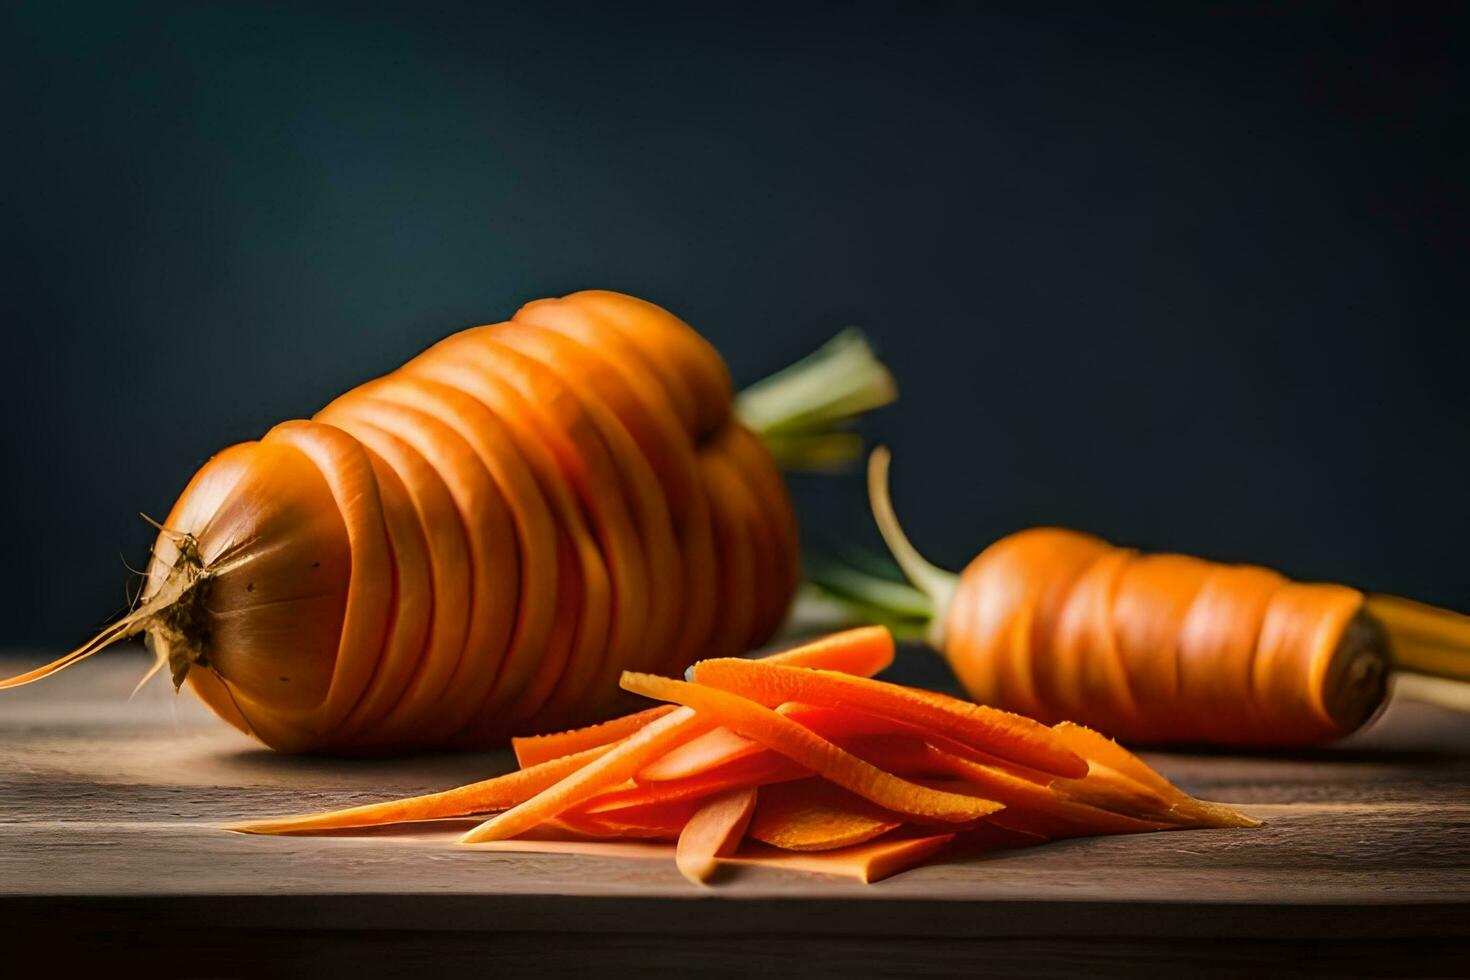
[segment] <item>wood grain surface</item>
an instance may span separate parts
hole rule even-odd
[[[140,652],[121,650],[38,685],[0,694],[0,902],[8,936],[0,965],[27,975],[37,964],[120,967],[147,965],[154,975],[376,974],[470,965],[568,976],[591,967],[650,975],[796,969],[806,975],[934,975],[974,971],[1025,976],[1189,971],[1195,975],[1235,976],[1265,970],[1323,975],[1470,975],[1470,727],[1461,715],[1395,702],[1368,731],[1329,749],[1288,755],[1148,754],[1149,761],[1193,794],[1238,805],[1267,823],[1257,831],[1200,831],[1082,840],[928,866],[871,886],[763,868],[737,868],[714,889],[693,889],[665,862],[479,852],[451,845],[449,832],[294,838],[249,837],[220,831],[222,821],[353,804],[449,787],[512,768],[508,752],[370,761],[284,757],[259,747],[159,681],[127,699],[147,663]],[[897,680],[943,683],[932,656],[913,650],[900,658]],[[0,673],[17,670],[39,657],[0,657]]]

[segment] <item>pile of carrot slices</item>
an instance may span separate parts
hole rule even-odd
[[[519,771],[444,792],[318,814],[245,823],[229,829],[256,834],[316,833],[415,821],[484,817],[459,842],[487,849],[642,856],[672,852],[680,872],[692,882],[706,883],[723,863],[755,863],[877,880],[948,853],[1032,845],[1067,837],[1195,828],[1252,827],[1258,822],[1225,806],[1193,799],[1106,736],[1066,722],[1049,727],[1016,714],[874,679],[893,660],[893,640],[886,627],[849,630],[760,660],[725,658],[702,661],[682,681],[626,671],[621,680],[626,690],[668,703],[586,728],[514,740]]]

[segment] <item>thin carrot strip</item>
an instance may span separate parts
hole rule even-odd
[[[1177,828],[1181,824],[1167,819],[1147,820],[1064,798],[1051,788],[1017,776],[1001,768],[977,763],[922,742],[909,739],[872,738],[850,745],[854,753],[876,764],[901,772],[941,771],[973,786],[984,795],[1006,804],[1007,809],[1019,811],[1024,815],[1039,813],[1075,826],[1083,833],[1108,834],[1134,833]]]
[[[1077,777],[1087,774],[1087,762],[1072,750],[1049,728],[1026,717],[924,691],[832,671],[799,668],[773,663],[726,658],[698,662],[691,669],[691,677],[700,684],[718,688],[772,707],[787,701],[853,708],[898,717],[932,731],[1054,775]]]
[[[641,805],[704,797],[738,787],[759,786],[805,778],[811,775],[811,771],[778,753],[763,749],[758,754],[686,779],[657,782],[610,790],[599,794],[584,803],[581,808],[590,813],[603,813]]]
[[[677,839],[684,827],[697,811],[700,804],[698,800],[679,800],[628,807],[608,813],[590,813],[581,807],[566,811],[555,818],[557,822],[579,833],[594,837],[607,838]]]
[[[687,709],[674,711],[642,728],[589,763],[567,774],[565,778],[532,797],[477,826],[461,838],[461,843],[476,843],[513,837],[589,799],[607,788],[625,782],[652,759],[707,730],[715,724]]]
[[[873,677],[891,665],[894,657],[894,642],[889,628],[882,626],[866,626],[837,632],[792,648],[746,662],[828,670],[858,677]],[[691,667],[685,678],[693,679]]]
[[[1203,826],[1226,827],[1259,827],[1260,822],[1225,805],[1197,799],[1182,791],[1141,759],[1111,739],[1086,727],[1069,722],[1061,722],[1052,729],[1074,750],[1094,763],[1094,771],[1077,784],[1069,782],[1060,786],[1080,797],[1099,792],[1110,774],[1116,774],[1115,782],[1122,790],[1124,782],[1142,790],[1167,807],[1173,818]]]
[[[675,709],[671,705],[663,705],[589,726],[551,734],[512,738],[512,743],[519,765],[525,768],[556,758],[621,740]]]
[[[832,851],[816,852],[787,851],[758,844],[746,844],[734,857],[723,859],[727,863],[764,866],[852,878],[864,883],[871,883],[918,866],[943,850],[954,838],[954,833],[903,838],[886,838]]]
[[[625,671],[621,682],[624,689],[654,698],[676,702],[698,711],[699,716],[761,743],[835,783],[891,811],[920,818],[952,822],[971,821],[1001,808],[998,803],[937,791],[902,780],[867,763],[782,715],[753,701],[716,688]]]
[[[783,664],[796,667],[819,667],[863,677],[871,677],[891,665],[894,649],[891,633],[884,627],[863,627],[837,633],[786,651],[758,659],[763,663]],[[720,727],[672,751],[646,768],[639,776],[640,781],[655,781],[684,778],[752,754],[760,750],[759,744]],[[793,710],[827,711],[820,706],[782,705],[778,710],[788,713]]]
[[[865,842],[895,829],[903,823],[903,817],[875,806],[866,800],[821,778],[813,778],[790,783],[772,785],[760,788],[755,814],[748,829],[750,838],[785,850],[818,851],[832,850]]]
[[[712,728],[717,723],[695,716],[692,709],[676,710],[643,727],[589,765],[568,773],[564,779],[468,832],[460,841],[474,843],[513,837],[611,787],[627,781],[652,760]],[[878,671],[892,661],[893,637],[885,627],[866,627],[839,633],[765,658],[764,663]]]
[[[716,728],[679,747],[652,763],[639,773],[637,778],[640,783],[672,781],[688,778],[729,764],[766,750],[758,742],[739,736],[725,728]]]
[[[254,834],[288,834],[374,826],[411,821],[478,815],[510,808],[531,798],[612,750],[612,744],[596,747],[486,780],[441,792],[320,813],[261,820],[230,825],[225,829]]]
[[[678,838],[675,859],[678,870],[691,883],[704,884],[718,867],[718,858],[733,855],[743,838],[756,806],[757,792],[753,786],[725,791],[706,802],[684,826]]]

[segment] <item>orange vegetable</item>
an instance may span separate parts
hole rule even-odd
[[[974,762],[922,742],[906,739],[870,739],[851,746],[853,752],[891,771],[905,773],[937,773],[962,781],[987,797],[1003,803],[1009,813],[1001,822],[1033,817],[1050,818],[1089,834],[1128,833],[1167,829],[1171,822],[1157,819],[1150,822],[1069,799],[1047,784],[1035,782],[1003,768]]]
[[[800,572],[795,518],[772,452],[791,464],[823,465],[854,448],[844,420],[894,398],[892,378],[853,335],[734,398],[727,370],[714,349],[669,311],[620,293],[590,291],[525,305],[511,321],[457,332],[390,373],[345,393],[308,420],[289,421],[215,456],[195,474],[159,530],[139,607],[65,658],[2,682],[2,688],[41,679],[131,635],[146,633],[177,686],[186,683],[225,720],[280,750],[368,753],[431,747],[482,747],[604,717],[617,695],[615,679],[624,668],[681,670],[699,656],[735,654],[767,640],[785,615]]]
[[[674,710],[674,706],[662,705],[593,725],[558,733],[512,739],[512,746],[519,765],[523,768],[586,749],[618,741]]]
[[[1129,742],[1291,746],[1339,738],[1364,724],[1383,704],[1390,667],[1470,681],[1470,617],[1338,585],[1295,583],[1265,568],[1216,563],[1178,555],[1154,555],[1118,548],[1088,534],[1053,528],[1032,528],[992,543],[958,577],[926,562],[904,535],[892,508],[887,485],[889,455],[881,448],[871,456],[869,478],[874,513],[886,540],[911,582],[929,598],[929,641],[944,653],[970,697],[1051,723],[1071,718]],[[855,573],[832,587],[851,595],[873,587]],[[1419,697],[1434,698],[1434,685],[1414,684]]]
[[[998,809],[999,804],[932,790],[904,781],[862,761],[798,724],[753,701],[709,686],[625,672],[622,686],[632,692],[685,705],[710,720],[758,742],[827,779],[880,806],[915,818],[956,822],[972,820]]]
[[[954,834],[928,834],[916,836],[875,840],[849,847],[827,851],[792,851],[757,845],[746,845],[728,863],[775,867],[779,869],[847,877],[865,883],[872,883],[917,866],[939,854],[955,838]]]
[[[759,743],[736,734],[725,728],[716,728],[669,752],[640,771],[636,778],[641,783],[676,781],[693,777],[767,751]]]
[[[604,754],[540,794],[487,821],[466,834],[463,842],[472,843],[511,837],[628,780],[655,758],[711,729],[716,724],[685,707],[669,713],[633,733]],[[893,658],[892,637],[884,630],[869,627],[846,631],[766,657],[762,663],[809,667],[832,665],[879,669]]]
[[[679,872],[693,884],[702,884],[710,878],[718,865],[718,858],[732,856],[743,838],[756,806],[756,789],[747,787],[727,791],[708,800],[686,823],[679,834],[675,859]]]
[[[748,830],[750,837],[761,842],[787,850],[810,851],[830,850],[864,842],[896,829],[905,821],[902,816],[886,811],[824,779],[812,778],[760,787],[755,813]]]
[[[1051,730],[1031,719],[937,694],[840,673],[726,658],[698,662],[691,670],[691,675],[699,684],[720,688],[772,707],[787,702],[851,708],[872,713],[895,716],[946,737],[979,747],[1041,770],[1064,776],[1085,775],[1087,766],[1083,759],[1065,747]]]
[[[251,834],[292,834],[377,826],[403,822],[479,815],[506,809],[530,799],[611,750],[613,746],[604,744],[486,780],[442,792],[313,814],[273,818],[230,825],[227,829]]]
[[[1036,844],[1063,837],[1208,827],[1248,827],[1256,822],[1222,805],[1192,799],[1117,744],[1080,726],[1060,725],[1052,735],[1081,759],[1083,776],[1065,777],[1005,761],[986,751],[1016,742],[1012,728],[993,725],[965,731],[971,744],[927,732],[924,723],[939,711],[946,731],[973,706],[951,699],[915,699],[908,690],[872,680],[860,689],[895,715],[876,715],[848,707],[787,702],[775,710],[721,688],[627,672],[623,679],[626,689],[681,705],[661,712],[642,711],[596,726],[525,742],[527,761],[554,746],[581,750],[460,790],[311,816],[259,821],[233,828],[258,833],[301,833],[498,811],[459,839],[488,849],[671,857],[688,880],[703,883],[720,862],[765,864],[873,880],[918,864],[950,846],[969,851]],[[864,629],[837,634],[756,662],[779,678],[794,669],[829,683],[834,665],[876,670],[893,655],[885,630]],[[679,778],[649,780],[643,775],[675,755],[687,757]],[[734,741],[712,741],[698,760],[687,759],[688,748],[714,730]],[[678,840],[677,849],[655,844]]]
[[[810,775],[810,771],[778,753],[763,750],[757,754],[681,779],[629,785],[598,794],[582,805],[590,812],[598,812],[654,803],[705,797],[731,788],[763,785],[803,778]]]

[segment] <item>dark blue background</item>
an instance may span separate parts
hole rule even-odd
[[[896,450],[897,501],[917,542],[938,561],[958,566],[1000,533],[1042,521],[1083,527],[1133,545],[1269,563],[1299,577],[1340,579],[1470,609],[1467,282],[1467,21],[1464,4],[1166,5],[1101,15],[1092,4],[331,6],[9,4],[0,15],[5,356],[0,610],[7,644],[68,645],[122,604],[126,557],[138,564],[151,537],[136,511],[160,515],[209,452],[314,408],[458,327],[507,317],[524,300],[594,286],[634,292],[670,307],[712,338],[747,383],[852,322],[871,332],[904,385],[904,400],[872,425]],[[874,541],[858,483],[797,481],[813,539]]]

